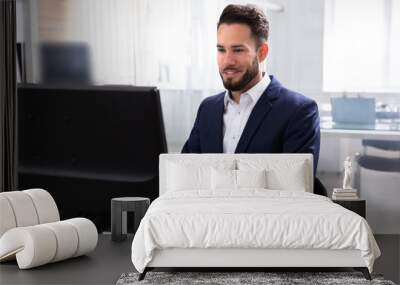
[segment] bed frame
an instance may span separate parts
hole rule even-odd
[[[253,271],[256,267],[262,271],[273,268],[284,268],[290,271],[290,268],[308,268],[312,269],[319,268],[338,268],[349,267],[362,272],[367,281],[372,279],[359,250],[331,250],[309,249],[239,249],[235,248],[225,249],[192,249],[170,248],[172,249],[156,250],[154,253],[153,259],[139,276],[139,280],[143,279],[148,271],[158,268],[175,268],[196,269],[201,268],[213,271],[212,269],[230,268],[234,271]]]
[[[279,249],[229,248],[212,248],[208,249],[188,248],[168,248],[170,249],[155,250],[152,261],[148,264],[143,273],[139,274],[139,280],[143,280],[147,272],[156,269],[176,268],[177,269],[205,269],[208,271],[214,271],[222,268],[231,271],[262,271],[274,269],[283,268],[287,271],[298,268],[304,269],[314,269],[353,268],[354,270],[361,271],[367,280],[371,280],[371,276],[359,250],[340,250],[318,249]],[[182,158],[182,154],[162,154],[160,157],[160,195],[166,191],[165,187],[166,183],[166,161]],[[306,190],[313,193],[313,160],[311,154],[284,154],[287,156],[306,160],[309,164],[309,184]],[[268,156],[270,157],[284,156],[281,154],[218,154],[218,157],[227,159],[232,158],[243,158]],[[194,159],[199,158],[199,154],[184,154],[186,159]],[[215,158],[217,154],[201,154],[202,158],[209,159]]]

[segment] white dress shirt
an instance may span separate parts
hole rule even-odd
[[[251,113],[255,105],[270,83],[269,75],[265,73],[262,79],[254,86],[246,92],[241,94],[239,103],[237,103],[231,98],[228,89],[225,93],[224,102],[225,109],[223,117],[223,153],[234,153],[243,131]]]

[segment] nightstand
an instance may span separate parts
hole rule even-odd
[[[332,200],[333,202],[338,204],[342,206],[347,209],[348,209],[356,213],[364,218],[366,217],[366,200],[358,199],[356,200]]]
[[[150,199],[143,197],[121,197],[119,198],[113,198],[111,201],[111,233],[112,241],[122,241],[126,239],[127,235],[127,212],[134,212],[134,233],[135,233],[150,204]]]

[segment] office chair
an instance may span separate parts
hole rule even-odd
[[[363,154],[356,154],[356,160],[358,163],[358,168],[356,172],[356,181],[357,187],[360,191],[360,198],[367,200],[367,219],[374,233],[385,234],[399,234],[400,232],[400,175],[400,141],[384,140],[372,140],[367,139],[362,140],[363,150]],[[373,148],[385,151],[392,151],[399,152],[397,156],[389,158],[368,154],[368,148]]]
[[[328,197],[328,193],[327,190],[318,177],[315,177],[314,180],[314,194],[322,195],[323,196]]]

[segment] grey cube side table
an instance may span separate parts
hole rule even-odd
[[[136,232],[141,220],[144,216],[150,204],[150,199],[142,197],[120,197],[118,198],[113,198],[111,201],[111,231],[112,241],[122,241],[126,239],[127,235],[127,212],[134,212],[134,232]]]

